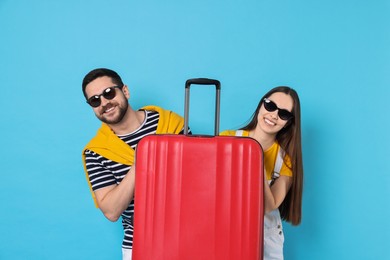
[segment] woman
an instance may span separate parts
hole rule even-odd
[[[284,86],[280,86],[271,90],[262,97],[249,123],[238,131],[230,130],[222,132],[221,135],[228,135],[245,136],[253,138],[261,144],[264,152],[264,207],[265,211],[264,224],[264,259],[283,259],[283,247],[284,237],[281,220],[287,221],[294,225],[299,225],[301,221],[302,187],[303,185],[303,170],[301,140],[300,111],[300,104],[298,95],[294,89]]]

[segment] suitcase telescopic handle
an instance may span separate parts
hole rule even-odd
[[[188,79],[186,82],[185,87],[185,101],[184,122],[184,135],[188,135],[189,110],[190,92],[190,87],[192,84],[197,85],[214,85],[216,88],[216,92],[215,113],[215,119],[214,134],[215,136],[219,135],[219,131],[220,111],[220,94],[221,88],[220,83],[218,80],[205,78],[196,78],[192,79]]]

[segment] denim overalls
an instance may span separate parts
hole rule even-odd
[[[264,260],[283,260],[283,250],[284,236],[281,218],[279,210],[280,209],[276,209],[264,215],[264,249],[263,247],[264,252]],[[279,146],[279,150],[272,175],[272,180],[269,181],[269,185],[280,176],[279,173],[283,163],[283,151]]]

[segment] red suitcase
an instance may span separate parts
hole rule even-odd
[[[217,93],[216,106],[215,136],[183,135],[153,135],[143,138],[139,143],[137,149],[134,229],[133,260],[208,260],[252,260],[263,259],[263,154],[259,143],[250,138],[218,136],[220,87],[219,81],[206,79],[191,79],[186,82],[185,129],[188,125],[189,91],[191,84],[206,85],[212,84],[216,86]]]

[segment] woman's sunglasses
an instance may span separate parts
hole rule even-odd
[[[92,107],[97,107],[101,105],[101,97],[102,95],[105,99],[110,100],[114,98],[115,98],[116,94],[115,88],[123,89],[121,88],[124,86],[112,86],[114,87],[109,87],[104,90],[103,91],[101,94],[90,97],[87,101],[88,104]]]
[[[294,117],[292,113],[285,109],[281,109],[277,107],[277,105],[272,101],[265,97],[263,101],[264,107],[267,111],[272,112],[276,110],[278,110],[278,116],[283,120],[289,120]]]

